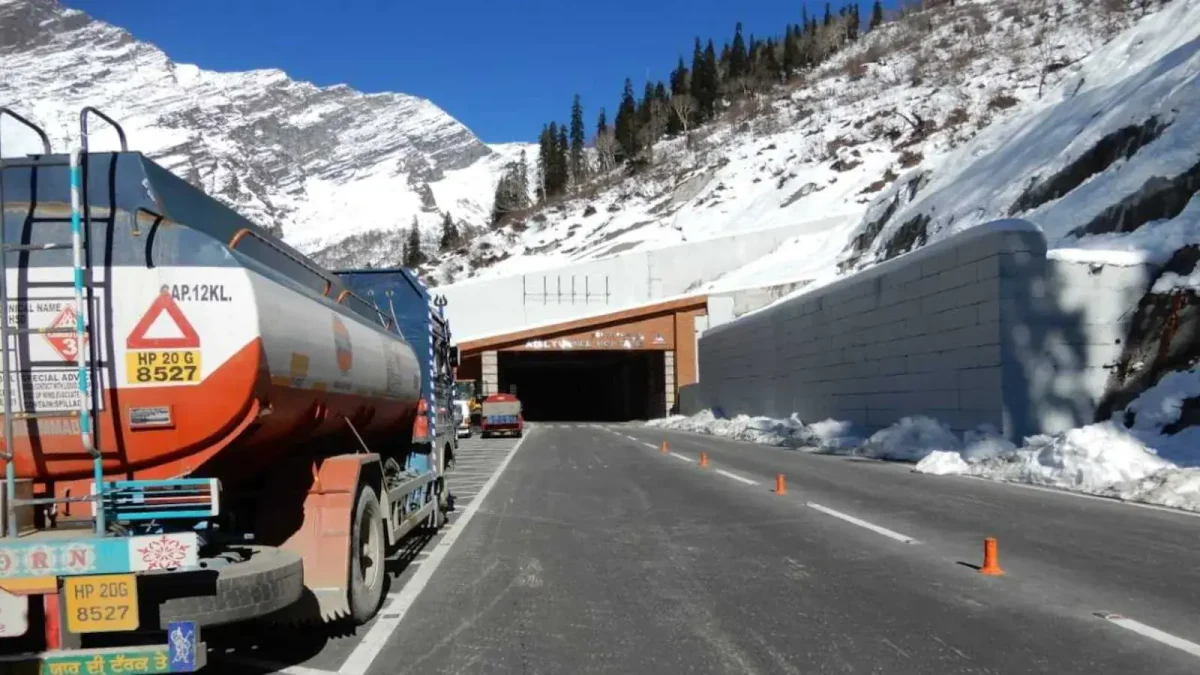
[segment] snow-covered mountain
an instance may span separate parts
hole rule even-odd
[[[812,221],[822,223],[764,258],[709,284],[709,288],[827,281],[968,226],[1016,214],[1044,224],[1056,246],[1107,248],[1110,236],[1062,239],[1156,176],[1169,180],[1195,163],[1196,41],[1200,13],[1194,0],[957,0],[926,0],[925,7],[870,32],[785,91],[733,103],[720,120],[693,132],[690,139],[668,139],[654,146],[654,167],[636,176],[610,174],[507,231],[486,234],[469,250],[442,263],[451,277],[496,276],[745,231]],[[1115,248],[1150,242],[1168,256],[1179,237],[1168,240],[1141,232]],[[829,229],[825,217],[850,214],[851,225]]]
[[[482,226],[489,217],[494,187],[506,163],[520,156],[520,144],[491,147],[430,101],[402,94],[363,94],[343,85],[322,88],[292,79],[279,70],[219,73],[172,61],[163,51],[118,27],[94,19],[55,0],[0,0],[0,102],[45,126],[58,150],[77,142],[77,113],[85,105],[94,105],[123,124],[132,146],[224,201],[255,222],[281,233],[288,242],[330,264],[398,264],[401,253],[395,233],[419,219],[427,244],[434,244],[443,212],[470,226]],[[5,123],[5,155],[17,151],[16,142],[29,134],[13,130]],[[111,147],[116,138],[100,130],[92,147]]]

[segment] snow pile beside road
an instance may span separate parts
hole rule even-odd
[[[1180,418],[1188,400],[1200,400],[1200,371],[1190,370],[1170,373],[1136,399],[1112,420],[1090,425],[1054,435],[1040,435],[1027,438],[1023,447],[996,447],[982,454],[946,449],[928,454],[914,469],[919,472],[943,475],[954,474],[1047,486],[1134,501],[1200,511],[1200,427],[1182,427]],[[1132,424],[1128,427],[1121,421],[1132,417]]]
[[[1142,395],[1111,420],[1052,435],[1031,436],[1019,448],[1001,436],[995,428],[986,425],[958,437],[947,425],[929,417],[909,417],[864,439],[850,422],[831,420],[807,424],[794,414],[786,419],[741,415],[726,419],[707,409],[690,417],[676,416],[646,422],[649,427],[686,431],[760,444],[896,461],[915,462],[915,472],[942,475],[962,475],[1064,489],[1127,500],[1200,511],[1200,427],[1175,428],[1188,399],[1200,399],[1200,370],[1170,374]],[[1135,415],[1131,428],[1117,421],[1128,413]]]
[[[930,417],[908,417],[864,439],[860,430],[851,422],[830,419],[809,424],[804,422],[795,414],[785,419],[757,416],[738,415],[732,418],[725,418],[708,409],[691,416],[673,416],[647,422],[647,426],[711,435],[759,444],[808,449],[835,454],[855,455],[887,460],[917,462],[932,454],[939,453],[960,457],[983,458],[993,456],[1014,446],[998,436],[994,428],[984,427],[966,434],[961,440],[945,425]]]
[[[852,425],[848,422],[828,420],[807,425],[794,414],[785,420],[761,416],[738,415],[732,418],[719,417],[710,410],[704,410],[692,416],[673,416],[646,422],[647,426],[710,435],[753,443],[793,448],[807,448],[829,450],[853,447],[861,443],[861,438],[854,436]]]
[[[881,459],[901,461],[918,461],[933,452],[943,451],[957,453],[963,449],[963,443],[946,426],[933,419],[926,417],[908,417],[887,428],[879,431],[872,435],[860,449],[859,454]]]

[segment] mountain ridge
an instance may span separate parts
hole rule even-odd
[[[74,117],[84,105],[94,105],[124,125],[131,145],[167,168],[323,262],[319,254],[340,242],[372,232],[399,232],[418,220],[427,250],[434,248],[444,212],[470,229],[484,226],[490,213],[492,190],[512,152],[498,152],[431,101],[404,93],[362,93],[344,84],[323,87],[290,78],[282,69],[218,72],[174,61],[158,47],[114,26],[52,0],[0,0],[0,99],[47,129],[57,149],[78,142]],[[399,264],[399,250],[366,255],[350,254],[356,264]],[[97,126],[93,147],[112,147],[112,132]],[[6,152],[12,153],[17,134],[6,125]]]

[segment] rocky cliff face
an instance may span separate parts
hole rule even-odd
[[[93,104],[123,124],[132,146],[307,252],[336,251],[340,262],[357,265],[399,263],[400,251],[378,245],[378,238],[410,225],[415,215],[431,244],[443,211],[465,224],[480,225],[489,212],[496,179],[512,153],[498,153],[431,101],[402,94],[364,94],[345,86],[319,87],[292,79],[280,70],[219,73],[172,61],[163,51],[123,30],[50,0],[0,0],[0,101],[44,126],[60,151],[77,142],[77,110]],[[32,139],[5,124],[5,154],[13,154],[15,144]],[[93,139],[94,147],[110,147],[116,138],[102,131]]]

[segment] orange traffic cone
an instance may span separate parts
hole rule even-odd
[[[786,494],[787,490],[786,489],[785,476],[781,473],[777,474],[775,492],[780,495]]]
[[[1005,573],[998,565],[997,546],[997,542],[995,538],[987,537],[984,541],[984,561],[982,567],[978,570],[982,574],[992,576],[999,576]]]
[[[669,452],[667,443],[665,440],[661,442],[660,448],[660,452],[664,454],[665,454]]]
[[[702,452],[699,457],[699,467],[704,468],[708,466],[708,459],[707,454]]]

